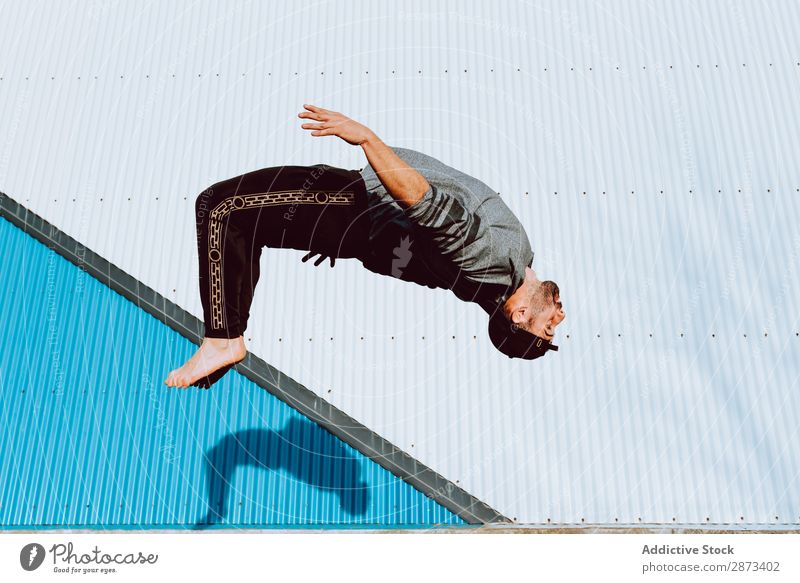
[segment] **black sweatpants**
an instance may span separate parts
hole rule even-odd
[[[236,338],[245,331],[255,288],[259,278],[259,262],[263,247],[284,248],[312,251],[332,257],[360,257],[369,247],[369,220],[367,210],[365,185],[359,172],[320,164],[311,166],[286,166],[265,168],[217,183],[197,195],[195,207],[199,268],[199,286],[204,314],[205,337]]]

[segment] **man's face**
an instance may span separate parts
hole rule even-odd
[[[566,317],[562,306],[559,289],[555,282],[549,281],[543,281],[533,295],[531,303],[531,316],[527,330],[549,341],[553,340],[556,326]]]

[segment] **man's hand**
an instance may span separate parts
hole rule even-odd
[[[403,207],[409,207],[417,203],[431,187],[425,178],[403,160],[388,146],[382,142],[372,130],[340,113],[327,110],[308,104],[304,104],[306,111],[299,113],[297,117],[316,120],[318,124],[308,123],[302,124],[301,128],[313,130],[310,135],[317,136],[336,135],[350,144],[361,146],[364,151],[370,165],[389,194]]]
[[[312,130],[311,136],[320,136],[335,135],[352,145],[361,145],[371,139],[375,138],[375,134],[367,127],[337,112],[331,111],[308,104],[304,104],[305,111],[299,113],[297,117],[315,120],[321,123],[305,123],[300,127]]]
[[[322,254],[318,252],[313,251],[309,251],[305,256],[301,258],[301,261],[305,263],[310,259],[318,255],[319,256],[314,263],[315,267],[320,265],[326,258],[329,259],[331,268],[335,266],[335,257]]]

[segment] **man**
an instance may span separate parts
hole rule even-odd
[[[324,165],[269,167],[220,182],[199,194],[195,202],[201,300],[204,312],[205,336],[200,348],[183,366],[170,372],[164,384],[176,387],[197,386],[207,388],[247,354],[242,333],[246,328],[253,293],[259,277],[259,261],[263,246],[309,250],[303,261],[318,255],[315,266],[328,257],[332,267],[336,258],[357,258],[371,271],[434,288],[450,289],[459,299],[479,304],[489,315],[489,337],[496,348],[508,356],[533,360],[558,347],[552,344],[556,326],[565,318],[556,283],[539,280],[532,268],[533,253],[523,227],[497,194],[478,180],[421,153],[387,146],[367,127],[339,113],[306,104],[298,117],[317,122],[301,124],[315,136],[336,136],[363,149],[369,164],[358,172]]]

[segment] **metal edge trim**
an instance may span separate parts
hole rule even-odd
[[[451,511],[469,524],[514,523],[510,519],[414,458],[410,455],[249,351],[245,359],[235,365],[235,370],[332,433],[376,463]],[[0,191],[0,217],[4,218],[183,336],[198,345],[202,342],[202,321],[96,253]]]

